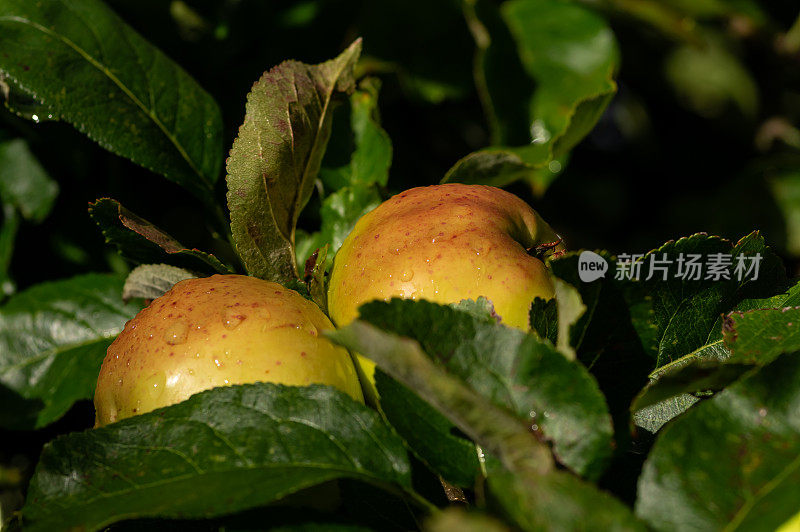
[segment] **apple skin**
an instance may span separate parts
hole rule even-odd
[[[559,237],[530,206],[515,195],[494,187],[479,185],[445,184],[410,189],[389,199],[361,218],[336,255],[330,280],[328,299],[330,316],[337,326],[345,326],[357,317],[359,306],[371,300],[388,300],[393,297],[427,300],[443,304],[455,303],[465,299],[489,298],[504,324],[529,331],[529,309],[534,298],[552,299],[554,290],[548,270],[542,261],[528,254],[526,250],[536,246],[559,241]],[[374,371],[374,364],[360,356],[361,369],[369,377]],[[559,243],[553,250],[564,249]]]
[[[333,344],[320,333],[334,326],[317,306],[300,295],[275,283],[241,275],[215,275],[211,277],[181,281],[135,316],[109,348],[99,374],[94,400],[96,411],[96,426],[102,426],[115,421],[183,401],[193,394],[213,387],[261,381],[303,386],[314,383],[331,385],[362,402],[363,397],[354,364],[347,351]]]

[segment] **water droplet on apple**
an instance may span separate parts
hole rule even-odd
[[[404,282],[408,282],[412,280],[414,276],[414,271],[411,269],[407,269],[402,272],[401,276],[401,280]]]
[[[178,345],[183,343],[186,341],[188,333],[188,325],[182,321],[176,321],[167,328],[164,335],[164,339],[168,345]]]
[[[247,317],[247,316],[241,313],[238,309],[231,307],[226,307],[223,311],[223,324],[225,328],[229,329],[233,329],[239,326]]]
[[[143,391],[154,398],[158,398],[163,393],[166,382],[166,372],[158,372],[151,376],[144,381]]]

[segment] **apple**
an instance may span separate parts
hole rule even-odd
[[[329,285],[328,303],[331,319],[340,327],[357,318],[359,306],[371,300],[388,300],[395,297],[426,300],[446,304],[484,296],[490,300],[503,323],[524,330],[529,330],[529,309],[534,298],[552,299],[554,290],[547,267],[533,252],[539,247],[556,251],[563,249],[559,237],[530,206],[516,196],[498,188],[480,185],[445,184],[409,189],[387,200],[359,220],[335,257]],[[371,361],[359,358],[364,373],[369,377],[375,371]]]
[[[215,275],[211,277],[181,281],[130,320],[108,350],[99,374],[94,400],[96,411],[96,426],[102,426],[115,421],[179,402],[198,392],[218,386],[264,381],[291,385],[326,384],[338,388],[357,400],[364,401],[355,367],[347,351],[333,344],[320,333],[334,326],[316,305],[295,292],[275,283],[241,275]]]

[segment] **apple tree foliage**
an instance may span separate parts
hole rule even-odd
[[[261,383],[208,390],[177,404],[93,430],[85,413],[106,348],[136,312],[181,279],[221,273],[247,274],[293,287],[325,309],[326,271],[357,219],[406,184],[391,169],[414,167],[407,141],[384,128],[378,94],[394,91],[433,110],[475,96],[487,134],[454,159],[434,181],[521,187],[540,197],[581,156],[572,150],[616,114],[636,111],[618,83],[631,24],[673,44],[664,74],[677,95],[702,116],[730,104],[752,118],[757,112],[758,88],[720,28],[775,36],[776,53],[796,58],[800,47],[800,23],[783,27],[754,2],[591,2],[548,0],[341,3],[308,1],[281,8],[226,3],[219,11],[192,1],[137,8],[99,0],[0,0],[0,88],[9,118],[0,124],[0,298],[0,520],[12,530],[89,530],[138,528],[493,530],[791,530],[800,522],[800,291],[784,260],[798,229],[789,223],[788,246],[777,251],[758,227],[748,227],[737,242],[705,233],[649,242],[638,263],[690,254],[762,257],[758,279],[637,279],[613,275],[625,249],[596,250],[610,264],[607,276],[589,283],[579,280],[577,249],[548,260],[558,300],[533,302],[530,334],[504,326],[485,300],[446,306],[420,301],[370,302],[361,308],[362,318],[328,335],[333,341],[376,361],[380,407],[371,408],[325,386],[293,387]],[[58,200],[76,200],[77,182],[88,188],[89,214],[106,243],[105,268],[18,286],[13,266],[26,248],[20,232],[46,223]],[[52,173],[37,157],[32,122],[73,142],[114,153],[113,164],[94,173],[139,170],[151,196],[130,206],[150,218],[184,189],[192,208],[181,212],[194,228],[172,237],[162,215],[153,224],[111,196],[140,186],[96,187]],[[270,60],[259,47],[255,64],[236,56],[252,43],[229,32],[259,20],[312,43],[346,18],[348,39],[310,54],[316,61]],[[776,163],[775,202],[790,222],[797,217],[796,167],[788,156]],[[208,67],[237,87],[236,98],[217,99],[187,72]],[[157,46],[133,27],[148,9],[173,26]],[[800,147],[800,131],[776,118],[757,140]],[[187,45],[202,48],[209,60],[181,67],[180,53]],[[83,251],[58,235],[56,247],[79,262]],[[9,467],[8,455],[21,452],[36,464]],[[229,46],[220,64],[211,48]]]

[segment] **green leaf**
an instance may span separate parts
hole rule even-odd
[[[558,312],[555,299],[544,300],[538,297],[532,303],[530,311],[530,318],[531,330],[544,340],[549,340],[554,346],[558,338]]]
[[[356,223],[362,216],[376,207],[381,203],[381,197],[377,190],[374,186],[358,185],[352,187],[348,186],[331,194],[324,199],[320,212],[321,220],[321,231],[310,235],[308,240],[304,244],[305,251],[311,252],[327,244],[331,250],[332,254],[339,250],[344,241],[353,229]]]
[[[3,221],[0,227],[0,300],[15,292],[16,286],[9,272],[18,230],[21,219],[34,223],[40,223],[47,217],[51,210],[59,190],[57,183],[52,180],[29,149],[27,144],[22,138],[0,142],[0,202],[3,212]]]
[[[48,107],[28,94],[0,71],[0,93],[4,98],[5,107],[12,113],[27,120],[31,120],[37,123],[52,121],[57,121],[57,118]]]
[[[730,254],[734,264],[731,268],[731,279],[709,280],[677,283],[645,282],[645,288],[653,299],[657,325],[661,336],[656,370],[650,374],[651,383],[668,374],[681,373],[676,379],[685,381],[685,386],[700,392],[709,379],[715,385],[704,392],[714,392],[738,378],[746,369],[718,367],[721,361],[728,358],[729,354],[722,338],[722,315],[731,310],[742,310],[774,305],[793,296],[781,293],[786,285],[785,271],[781,262],[765,244],[764,239],[757,233],[751,233],[730,249],[730,244],[720,239],[699,235],[669,243],[643,258],[643,265],[652,256],[662,257],[665,250],[669,258],[675,258],[681,254],[700,253],[704,259],[716,253]],[[664,408],[647,407],[645,412],[636,412],[634,416],[637,423],[646,422],[648,430],[658,429],[665,423],[698,401],[687,393],[666,401]],[[756,256],[762,256],[758,279],[739,282],[734,270],[737,256]],[[670,355],[667,360],[662,354],[687,352],[682,356]],[[655,384],[651,386],[659,394],[661,386]],[[669,378],[664,387],[673,388]],[[692,384],[692,376],[700,382]]]
[[[90,274],[61,281],[40,284],[13,296],[0,311],[0,393],[3,397],[3,407],[0,411],[0,426],[17,429],[40,428],[60,418],[76,401],[91,398],[102,361],[110,344],[126,323],[142,307],[133,303],[124,304],[121,299],[122,279],[110,275]]]
[[[563,166],[563,161],[548,167],[549,162],[564,157],[594,126],[617,90],[613,76],[618,60],[616,39],[604,20],[586,8],[571,2],[547,0],[509,0],[498,9],[486,1],[472,0],[465,3],[465,15],[478,47],[475,70],[476,84],[491,125],[493,146],[470,154],[458,161],[446,174],[444,182],[480,183],[502,186],[521,179],[527,180],[541,194]]]
[[[347,167],[347,184],[351,186],[377,184],[386,187],[388,180],[388,174],[392,159],[392,145],[389,137],[385,130],[381,127],[378,112],[378,95],[380,88],[380,81],[376,78],[366,78],[359,83],[358,89],[350,96],[351,113],[350,120],[354,138],[355,149],[352,154],[350,163]]]
[[[713,341],[697,350],[653,371],[650,375],[650,382],[639,394],[631,406],[636,424],[653,432],[697,402],[697,396],[706,397],[735,381],[755,365],[765,365],[781,353],[798,349],[800,345],[793,329],[798,313],[791,306],[782,310],[762,308],[796,304],[800,295],[800,283],[796,283],[785,293],[770,298],[744,300],[737,305],[738,310],[726,316],[721,329],[724,337]],[[738,352],[733,350],[733,345],[738,345]],[[743,341],[739,345],[740,334]]]
[[[640,478],[636,513],[656,530],[774,530],[796,515],[800,498],[800,423],[797,406],[800,400],[800,354],[793,353],[782,356],[769,365],[753,372],[714,397],[697,405],[662,431],[649,455]]]
[[[222,123],[218,105],[185,71],[145,40],[99,0],[76,0],[33,3],[23,0],[8,0],[0,4],[0,48],[5,52],[0,57],[0,72],[44,104],[58,118],[68,122],[107,149],[160,174],[189,190],[208,205],[213,204],[212,190],[222,164]]]
[[[469,0],[462,3],[464,14],[476,45],[473,73],[476,88],[487,119],[491,135],[491,144],[495,146],[521,146],[529,143],[531,120],[528,104],[533,96],[536,86],[522,63],[517,45],[496,4],[485,0]],[[497,152],[498,158],[503,158],[503,152]],[[492,161],[489,156],[486,161]]]
[[[787,282],[784,268],[780,260],[765,243],[763,238],[757,231],[740,240],[735,246],[722,238],[699,234],[671,241],[639,258],[633,266],[634,279],[609,279],[582,284],[577,275],[577,257],[574,253],[550,262],[557,276],[578,287],[584,302],[590,308],[596,304],[600,290],[608,285],[617,285],[627,296],[630,313],[644,349],[655,360],[654,369],[659,368],[721,340],[721,314],[740,308],[751,308],[755,305],[762,304],[786,290]],[[693,255],[698,255],[702,266],[700,279],[677,277],[678,262],[681,255],[687,260]],[[729,257],[732,263],[726,270],[728,278],[709,278],[706,265],[710,257],[718,254]],[[739,257],[755,257],[758,253],[761,257],[757,280],[743,272],[740,280],[735,270]],[[609,265],[619,278],[621,255]],[[665,280],[656,261],[669,261]],[[653,309],[637,318],[636,313],[648,306]],[[744,263],[746,267],[751,264],[748,259]],[[684,273],[690,269],[684,264]],[[586,331],[588,336],[595,331]]]
[[[725,343],[731,351],[731,362],[737,362],[766,364],[782,353],[800,350],[800,307],[787,307],[782,309],[763,309],[744,312],[734,312],[727,316],[724,323],[724,339]]]
[[[636,426],[644,429],[652,433],[656,433],[668,422],[685,412],[700,401],[701,399],[693,395],[687,393],[683,393],[641,408],[633,412],[632,419]]]
[[[568,530],[645,531],[644,524],[636,520],[629,508],[609,494],[563,471],[554,471],[542,477],[534,477],[512,474],[490,465],[488,480],[490,495],[499,501],[504,511],[520,529],[528,531],[553,530]]]
[[[326,273],[327,254],[329,249],[328,245],[324,245],[313,252],[310,258],[306,261],[305,266],[304,280],[311,299],[326,313],[328,312],[327,296]]]
[[[133,269],[126,279],[122,292],[123,299],[127,301],[133,298],[150,299],[155,299],[161,296],[173,287],[176,283],[186,279],[197,278],[194,274],[184,269],[164,264],[149,264],[139,266]]]
[[[223,263],[213,255],[194,249],[187,248],[157,227],[128,210],[115,200],[108,198],[100,198],[90,205],[89,214],[102,231],[107,243],[115,245],[124,258],[135,263],[143,264],[166,262],[188,270],[212,273],[233,273],[233,269]]]
[[[308,237],[298,249],[298,261],[303,261],[315,250],[325,245],[329,246],[328,264],[362,216],[379,205],[382,201],[377,186],[386,186],[392,158],[392,145],[387,133],[380,126],[378,115],[378,93],[380,85],[376,78],[368,78],[361,81],[358,89],[350,96],[350,127],[353,133],[353,148],[348,165],[332,168],[321,168],[320,177],[325,186],[334,190],[324,198],[320,211],[321,229]]]
[[[446,306],[420,301],[393,299],[390,303],[374,302],[362,306],[359,311],[364,320],[385,330],[418,341],[423,351],[452,375],[467,383],[476,392],[497,406],[513,412],[521,422],[528,423],[554,444],[554,452],[561,462],[583,475],[595,478],[601,473],[611,453],[611,422],[604,399],[593,379],[581,364],[568,360],[552,346],[518,330],[499,325],[492,319],[483,318]],[[355,349],[360,353],[371,356],[371,350]]]
[[[356,320],[343,328],[325,334],[333,341],[371,358],[379,368],[412,390],[443,414],[468,436],[497,456],[506,468],[514,472],[528,471],[534,474],[545,474],[553,469],[553,461],[546,447],[534,438],[527,424],[505,409],[494,405],[468,386],[461,380],[437,366],[422,349],[419,342],[390,333],[361,320]]]
[[[440,367],[442,360],[432,361],[416,341],[385,332],[361,320],[357,320],[342,329],[328,334],[333,340],[371,357],[384,370],[417,393],[497,459],[488,458],[490,494],[500,501],[505,513],[523,530],[559,529],[575,529],[578,523],[597,522],[603,528],[634,530],[641,528],[626,507],[618,501],[568,473],[554,468],[546,449],[533,435],[539,430],[530,424],[530,417],[520,418],[504,408],[497,407],[461,379],[454,376]],[[376,304],[368,304],[359,311],[361,316],[370,315],[368,308],[378,309]],[[557,354],[561,361],[568,363],[561,355]]]
[[[603,19],[589,10],[569,2],[546,0],[511,0],[501,6],[502,15],[517,43],[522,63],[538,86],[531,102],[531,115],[535,118],[531,128],[531,142],[550,146],[551,156],[557,156],[566,153],[592,129],[616,90],[616,85],[612,78],[619,57],[615,37]]]
[[[748,70],[730,50],[731,46],[718,37],[707,35],[701,45],[682,46],[670,54],[665,63],[666,78],[672,85],[674,90],[690,109],[705,117],[715,117],[721,115],[729,104],[733,104],[746,116],[752,118],[757,114],[759,102],[758,87]]]
[[[782,263],[767,246],[758,232],[754,232],[733,245],[722,238],[699,234],[669,242],[637,259],[633,268],[622,268],[620,259],[636,259],[630,256],[611,257],[607,252],[598,252],[610,264],[606,277],[589,283],[581,282],[578,273],[579,253],[569,253],[548,262],[555,276],[577,287],[587,311],[573,328],[573,343],[581,360],[591,368],[607,398],[619,433],[626,432],[631,403],[649,378],[658,379],[660,367],[668,371],[672,364],[681,365],[690,360],[717,359],[728,356],[722,340],[722,316],[731,310],[780,305],[779,301],[797,297],[786,292],[787,281]],[[730,279],[706,279],[707,269],[702,269],[699,281],[678,277],[677,262],[681,254],[687,261],[691,254],[700,255],[703,265],[709,257],[719,253],[730,255],[732,264],[728,271]],[[667,421],[698,401],[693,396],[682,395],[635,412],[636,423],[650,430],[656,430]],[[754,280],[744,274],[739,282],[735,269],[739,256],[752,257],[761,254],[758,278]],[[655,259],[670,261],[666,281],[657,269],[650,276],[650,266]],[[639,275],[624,276],[619,273],[636,273],[636,267]]]
[[[571,285],[557,278],[553,279],[555,291],[555,298],[558,317],[557,328],[558,329],[556,346],[561,353],[570,360],[575,360],[576,354],[573,346],[581,342],[575,339],[576,333],[576,325],[586,312],[587,308],[582,301],[579,292]]]
[[[487,298],[483,296],[479,296],[476,300],[468,299],[464,299],[456,303],[449,304],[450,306],[459,311],[467,313],[482,321],[497,322],[501,322],[501,318],[495,311],[493,303]]]
[[[752,365],[731,363],[719,364],[709,360],[705,360],[701,363],[690,364],[673,370],[664,374],[646,386],[637,397],[630,409],[635,412],[672,398],[686,394],[694,395],[699,394],[708,395],[712,392],[717,392],[738,379],[754,367]]]
[[[380,408],[388,421],[406,442],[411,451],[435,472],[447,481],[457,486],[468,488],[473,487],[480,474],[478,451],[474,443],[455,434],[456,427],[443,415],[407,387],[386,375],[382,370],[376,370],[375,381],[380,397]]]
[[[454,182],[469,184],[480,184],[503,187],[520,180],[534,180],[538,170],[547,163],[547,152],[538,146],[517,148],[507,147],[500,148],[492,147],[471,153],[456,162],[448,171],[441,183]]]
[[[238,253],[248,272],[256,277],[286,283],[299,277],[295,257],[295,228],[300,212],[310,198],[331,131],[332,107],[337,96],[354,91],[353,69],[361,49],[361,41],[357,40],[337,58],[318,65],[312,66],[294,61],[285,61],[262,75],[248,95],[245,119],[231,150],[227,165],[228,203],[231,214],[231,229]]]
[[[62,436],[46,446],[31,483],[22,516],[28,531],[76,528],[96,530],[120,520],[148,516],[193,518],[212,517],[267,504],[307,487],[338,478],[352,478],[411,494],[410,466],[402,442],[376,413],[333,388],[322,386],[294,387],[265,383],[211,389],[191,397],[187,401],[90,431]]]
[[[25,141],[21,139],[16,139],[0,143],[0,198],[4,204],[9,204],[15,207],[25,220],[37,223],[45,219],[51,210],[59,189],[57,183],[51,179],[35,157],[30,151]]]
[[[16,285],[10,275],[9,271],[18,229],[19,227],[19,215],[13,206],[7,204],[2,205],[3,213],[3,220],[0,226],[0,300],[12,294],[16,291]]]

